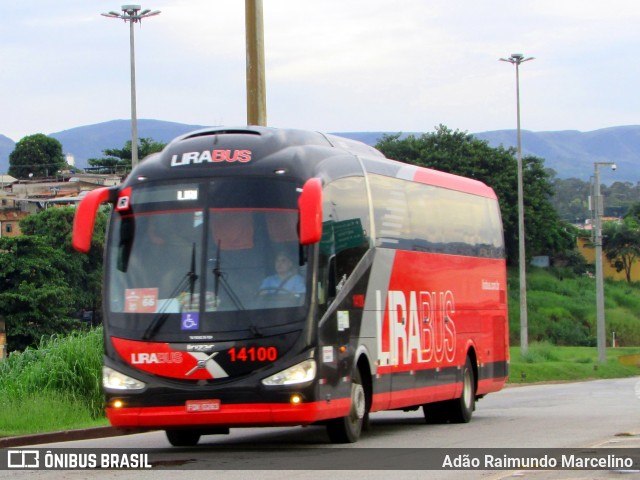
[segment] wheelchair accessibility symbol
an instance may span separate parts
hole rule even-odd
[[[182,312],[181,321],[181,330],[197,330],[199,327],[199,312]]]

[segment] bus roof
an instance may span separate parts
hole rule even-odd
[[[362,142],[331,134],[295,129],[282,129],[259,126],[241,126],[237,127],[211,127],[191,132],[178,137],[168,144],[162,152],[148,156],[135,171],[139,175],[155,176],[162,173],[177,177],[196,174],[201,169],[210,169],[213,163],[222,167],[216,174],[224,174],[223,170],[229,173],[236,167],[255,163],[254,175],[267,170],[276,163],[289,159],[288,164],[297,171],[301,177],[314,175],[315,165],[329,157],[356,156],[361,159],[366,171],[465,192],[495,199],[495,194],[492,189],[480,181],[388,159],[378,150]]]
[[[385,157],[380,151],[362,142],[348,138],[326,133],[296,129],[284,129],[260,126],[245,126],[241,127],[213,127],[202,129],[177,137],[169,145],[199,138],[213,137],[220,138],[224,136],[249,136],[258,137],[263,144],[281,149],[291,146],[315,145],[331,147],[343,150],[350,153],[370,156]]]

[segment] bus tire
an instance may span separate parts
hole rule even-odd
[[[425,422],[431,425],[447,423],[448,419],[448,415],[446,409],[446,402],[436,402],[422,405]]]
[[[354,372],[352,376],[351,395],[351,407],[348,415],[341,418],[330,420],[326,426],[329,438],[332,443],[355,443],[359,438],[362,431],[367,416],[366,407],[366,394],[364,390],[362,379],[359,369],[354,366]]]
[[[453,423],[468,423],[471,419],[475,406],[476,388],[474,370],[470,358],[467,357],[462,374],[463,389],[460,398],[451,401],[449,409],[449,420]]]
[[[166,430],[165,432],[168,440],[171,445],[177,447],[188,447],[197,445],[201,435],[198,431],[177,429],[173,429],[171,430]]]
[[[475,395],[476,391],[475,382],[475,375],[471,359],[467,357],[462,373],[463,390],[460,397],[456,399],[428,404],[423,405],[423,413],[427,424],[456,423],[468,423],[471,419],[475,406]]]

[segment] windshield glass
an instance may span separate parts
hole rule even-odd
[[[303,320],[307,288],[307,270],[298,241],[297,228],[298,217],[296,185],[287,181],[272,182],[226,179],[208,183],[145,185],[128,191],[128,203],[117,208],[111,222],[108,250],[108,304],[111,325],[139,331],[149,338],[160,332],[169,333],[225,332],[243,330],[258,332],[262,329]]]

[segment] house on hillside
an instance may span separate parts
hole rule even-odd
[[[27,212],[12,210],[9,211],[0,211],[0,237],[13,237],[21,235],[21,230],[19,224],[20,220],[30,215]]]
[[[17,182],[18,180],[15,178],[9,175],[0,175],[0,190],[5,190],[6,187],[10,187],[12,184]]]
[[[101,174],[81,173],[77,173],[69,178],[69,183],[80,182],[85,185],[92,185],[94,189],[98,186],[103,187],[107,187],[119,185],[122,181],[122,177],[118,175],[110,174]]]
[[[75,205],[88,192],[97,188],[114,186],[121,183],[121,177],[114,175],[84,174],[75,174],[62,182],[55,179],[21,180],[11,185],[11,193],[5,192],[5,198],[11,198],[16,208],[21,211],[29,213],[36,213],[52,206]]]

